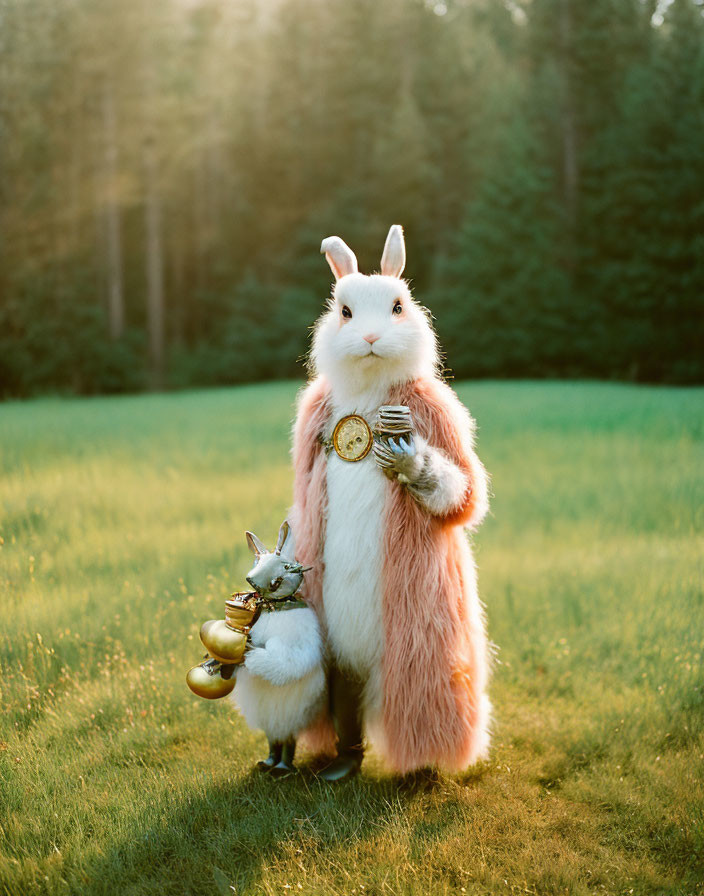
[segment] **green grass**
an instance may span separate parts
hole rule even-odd
[[[249,527],[271,543],[292,495],[287,442],[296,384],[282,383],[229,390],[108,399],[44,400],[0,406],[0,894],[358,894],[692,894],[704,892],[704,449],[704,391],[576,383],[458,384],[458,390],[479,421],[479,451],[493,477],[493,511],[474,541],[491,637],[499,647],[491,688],[497,718],[491,758],[464,776],[394,778],[372,754],[360,779],[332,788],[307,774],[277,784],[251,772],[265,739],[247,729],[227,703],[199,701],[185,688],[184,673],[200,656],[198,624],[222,612],[224,598],[241,583],[249,564],[242,531]]]

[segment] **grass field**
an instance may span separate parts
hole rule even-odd
[[[243,530],[250,527],[268,542],[274,538],[292,494],[287,439],[297,384],[283,383],[228,390],[106,399],[40,400],[0,407],[0,894],[384,894],[704,894],[704,391],[576,383],[458,384],[457,390],[479,421],[479,453],[493,477],[493,511],[474,541],[491,637],[499,647],[491,689],[497,718],[490,760],[461,776],[392,777],[372,754],[360,779],[333,788],[305,773],[277,784],[251,771],[264,749],[264,736],[248,731],[227,702],[202,702],[187,691],[184,672],[202,656],[196,634],[201,621],[221,614],[223,602],[249,569]]]

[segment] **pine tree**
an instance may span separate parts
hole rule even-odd
[[[565,360],[563,356],[569,320],[569,280],[559,264],[561,220],[555,200],[554,176],[546,162],[530,121],[518,114],[505,128],[498,145],[495,162],[485,171],[475,197],[471,200],[451,258],[443,271],[444,290],[438,290],[433,308],[437,315],[441,339],[447,350],[448,364],[456,376],[477,376],[547,375],[555,372]]]
[[[589,293],[598,339],[610,358],[611,370],[618,375],[654,380],[697,381],[704,371],[701,348],[704,304],[704,169],[701,160],[704,137],[704,17],[692,0],[675,0],[661,25],[653,29],[648,55],[631,68],[618,95],[618,114],[604,135],[600,148],[601,166],[595,169],[589,197],[590,230],[585,234],[585,287]]]

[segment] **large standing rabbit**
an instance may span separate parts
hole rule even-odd
[[[276,776],[292,772],[297,734],[321,714],[326,694],[326,682],[322,664],[322,648],[320,632],[315,612],[308,607],[280,603],[281,609],[273,609],[277,601],[282,601],[294,594],[302,582],[304,569],[296,562],[293,532],[286,521],[281,525],[276,551],[270,552],[252,532],[246,532],[249,547],[256,557],[256,563],[247,576],[247,581],[258,593],[269,601],[272,608],[263,610],[252,627],[243,666],[237,667],[237,678],[232,697],[251,728],[265,730],[269,744],[269,757],[259,762],[259,769],[269,770]]]
[[[406,264],[402,227],[395,225],[389,230],[379,273],[367,277],[358,272],[356,257],[339,237],[326,238],[321,245],[337,281],[327,310],[317,323],[310,362],[313,378],[300,397],[294,435],[295,496],[290,518],[297,534],[299,560],[316,568],[307,579],[307,599],[316,607],[327,638],[330,656],[330,710],[338,740],[338,757],[322,774],[332,781],[358,771],[363,757],[363,729],[377,743],[391,767],[402,772],[429,765],[458,770],[487,752],[490,703],[485,693],[488,665],[484,619],[477,593],[475,570],[464,528],[477,526],[487,511],[487,476],[473,449],[474,423],[453,392],[439,377],[438,348],[427,311],[414,301],[401,275]],[[408,406],[415,428],[409,441],[367,442],[380,405]],[[345,444],[332,445],[342,426],[354,436]]]

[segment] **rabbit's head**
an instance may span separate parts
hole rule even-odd
[[[246,531],[247,544],[256,558],[255,564],[246,577],[247,582],[263,597],[268,600],[283,600],[293,595],[301,584],[305,570],[295,559],[295,547],[293,533],[287,520],[280,527],[277,545],[273,552],[269,551],[254,533]]]
[[[401,225],[393,225],[389,230],[381,261],[380,274],[365,275],[358,272],[356,256],[338,236],[325,238],[321,247],[336,279],[328,307],[316,325],[311,356],[314,371],[325,376],[336,390],[353,396],[386,391],[390,386],[408,381],[422,375],[433,376],[438,364],[437,342],[427,311],[414,301],[407,284],[401,277],[405,264],[405,244]]]

